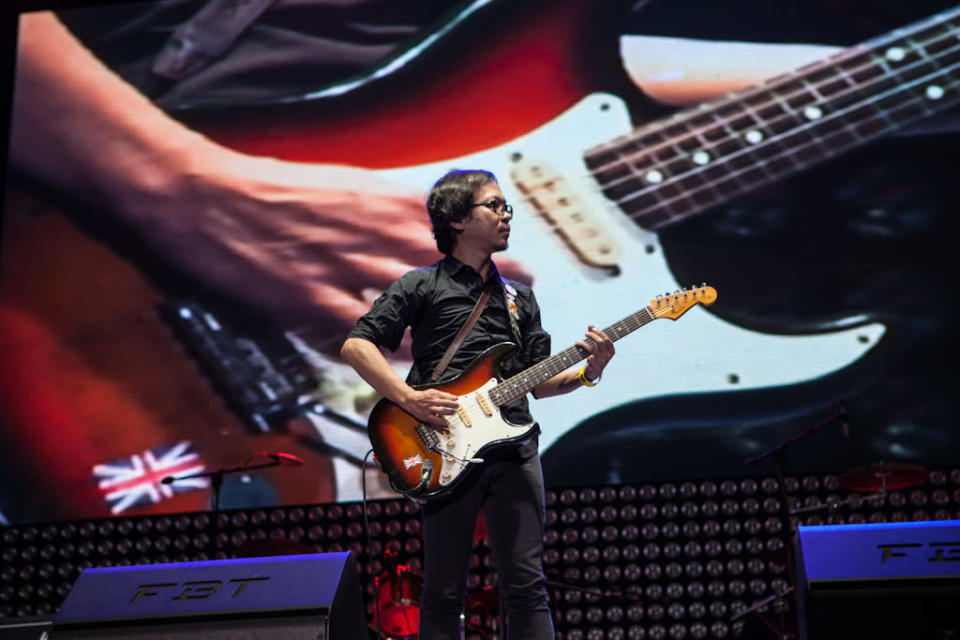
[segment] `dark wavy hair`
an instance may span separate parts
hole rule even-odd
[[[434,184],[427,198],[427,210],[431,221],[438,250],[448,256],[453,250],[459,231],[450,226],[450,222],[458,222],[468,219],[472,214],[473,199],[476,191],[491,182],[498,182],[493,173],[483,170],[451,170]]]

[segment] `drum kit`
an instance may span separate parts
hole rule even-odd
[[[416,639],[419,627],[419,612],[422,575],[409,564],[399,564],[382,572],[375,580],[376,601],[380,618],[380,632],[383,638],[395,640]]]
[[[409,564],[398,564],[395,553],[387,549],[385,555],[386,567],[375,579],[376,606],[380,617],[379,638],[386,640],[415,640],[418,635],[422,574]],[[499,595],[494,587],[488,586],[466,594],[463,621],[465,630],[493,640],[500,637],[498,618],[500,608]],[[474,544],[488,537],[485,519],[482,512],[478,514],[473,537]],[[492,634],[483,627],[485,619],[492,628]],[[372,631],[377,632],[375,621],[370,627]]]
[[[914,486],[921,484],[929,476],[929,470],[922,466],[914,464],[890,462],[881,462],[858,468],[839,475],[839,486],[849,491],[862,492],[873,492],[884,493]]]
[[[385,640],[416,640],[419,628],[419,616],[422,574],[408,564],[399,564],[382,572],[375,580],[375,590],[380,619],[379,637]],[[481,621],[490,616],[495,616],[499,610],[499,597],[496,589],[489,587],[467,594],[465,601],[465,618],[467,630],[476,632],[485,637],[489,634],[482,629]],[[377,631],[374,623],[370,629]]]

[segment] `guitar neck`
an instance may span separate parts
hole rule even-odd
[[[761,85],[679,113],[588,151],[583,158],[605,194],[643,228],[657,229],[781,179],[960,102],[960,7],[895,31],[773,79]]]
[[[581,347],[574,345],[505,380],[490,390],[489,397],[498,406],[512,403],[521,398],[541,383],[585,359],[590,354]],[[616,341],[657,318],[649,306],[602,330],[612,341]],[[593,344],[588,337],[585,342]]]

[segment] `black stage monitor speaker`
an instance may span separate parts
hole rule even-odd
[[[799,527],[795,542],[796,548],[801,640],[846,640],[857,638],[876,640],[940,640],[960,637],[960,521],[939,521],[860,525],[842,525]]]
[[[87,569],[80,575],[55,617],[52,638],[58,640],[95,638],[103,640],[136,638],[146,640],[253,640],[282,638],[293,640],[358,640],[366,637],[365,616],[359,579],[353,554],[347,552]]]

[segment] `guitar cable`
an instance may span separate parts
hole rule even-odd
[[[379,598],[379,594],[377,588],[377,576],[374,575],[373,567],[372,540],[369,528],[369,521],[367,503],[366,469],[368,459],[375,449],[371,448],[364,456],[361,468],[362,499],[364,535],[366,540],[368,560],[372,582],[372,587],[375,612],[375,623],[378,640],[384,638],[381,626],[381,615]]]
[[[465,458],[459,457],[450,452],[440,448],[435,445],[428,445],[428,449],[444,456],[447,456],[465,464],[480,464],[486,461],[482,458]]]

